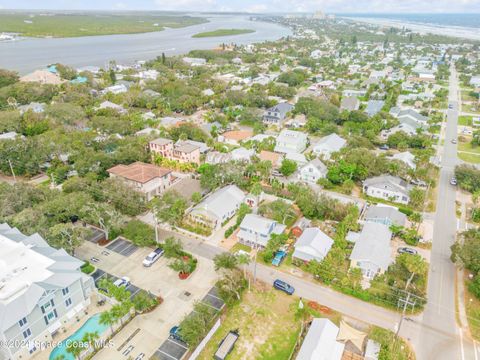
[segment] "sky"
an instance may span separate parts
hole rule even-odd
[[[260,13],[271,12],[313,12],[320,10],[329,13],[421,13],[480,13],[480,0],[229,0],[0,0],[0,9],[56,9],[79,10],[147,10],[192,11],[214,11],[227,12],[231,11]]]

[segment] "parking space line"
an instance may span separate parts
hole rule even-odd
[[[175,357],[174,357],[167,353],[159,349],[157,351],[165,355],[170,358],[176,360],[180,360],[178,359]]]
[[[185,349],[186,350],[188,350],[188,347],[184,346],[183,343],[178,342],[173,339],[166,339],[169,341]]]

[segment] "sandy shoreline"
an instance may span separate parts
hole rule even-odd
[[[418,33],[425,34],[429,33],[434,34],[474,40],[480,40],[480,29],[454,26],[444,26],[431,24],[427,24],[408,22],[397,20],[377,18],[349,17],[345,17],[345,19],[354,20],[352,21],[371,24],[375,25],[402,28],[404,27]]]

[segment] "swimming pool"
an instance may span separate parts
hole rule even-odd
[[[54,348],[49,357],[49,360],[52,360],[60,358],[64,360],[75,360],[73,355],[67,352],[67,348],[66,345],[67,341],[70,343],[74,341],[81,341],[85,334],[86,333],[98,332],[99,335],[101,335],[105,332],[109,325],[101,324],[99,322],[101,313],[99,313],[89,318],[76,332],[61,342]]]

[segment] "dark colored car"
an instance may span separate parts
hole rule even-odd
[[[292,286],[281,280],[278,279],[273,282],[273,287],[278,290],[282,291],[288,294],[288,295],[292,295],[293,294],[295,290]]]
[[[171,328],[169,333],[169,337],[176,340],[184,342],[180,335],[180,330],[179,326],[175,326]]]
[[[406,247],[401,247],[403,248],[398,248],[398,253],[403,254],[401,253],[406,253],[414,255],[418,253],[417,252],[415,249],[413,249]]]

